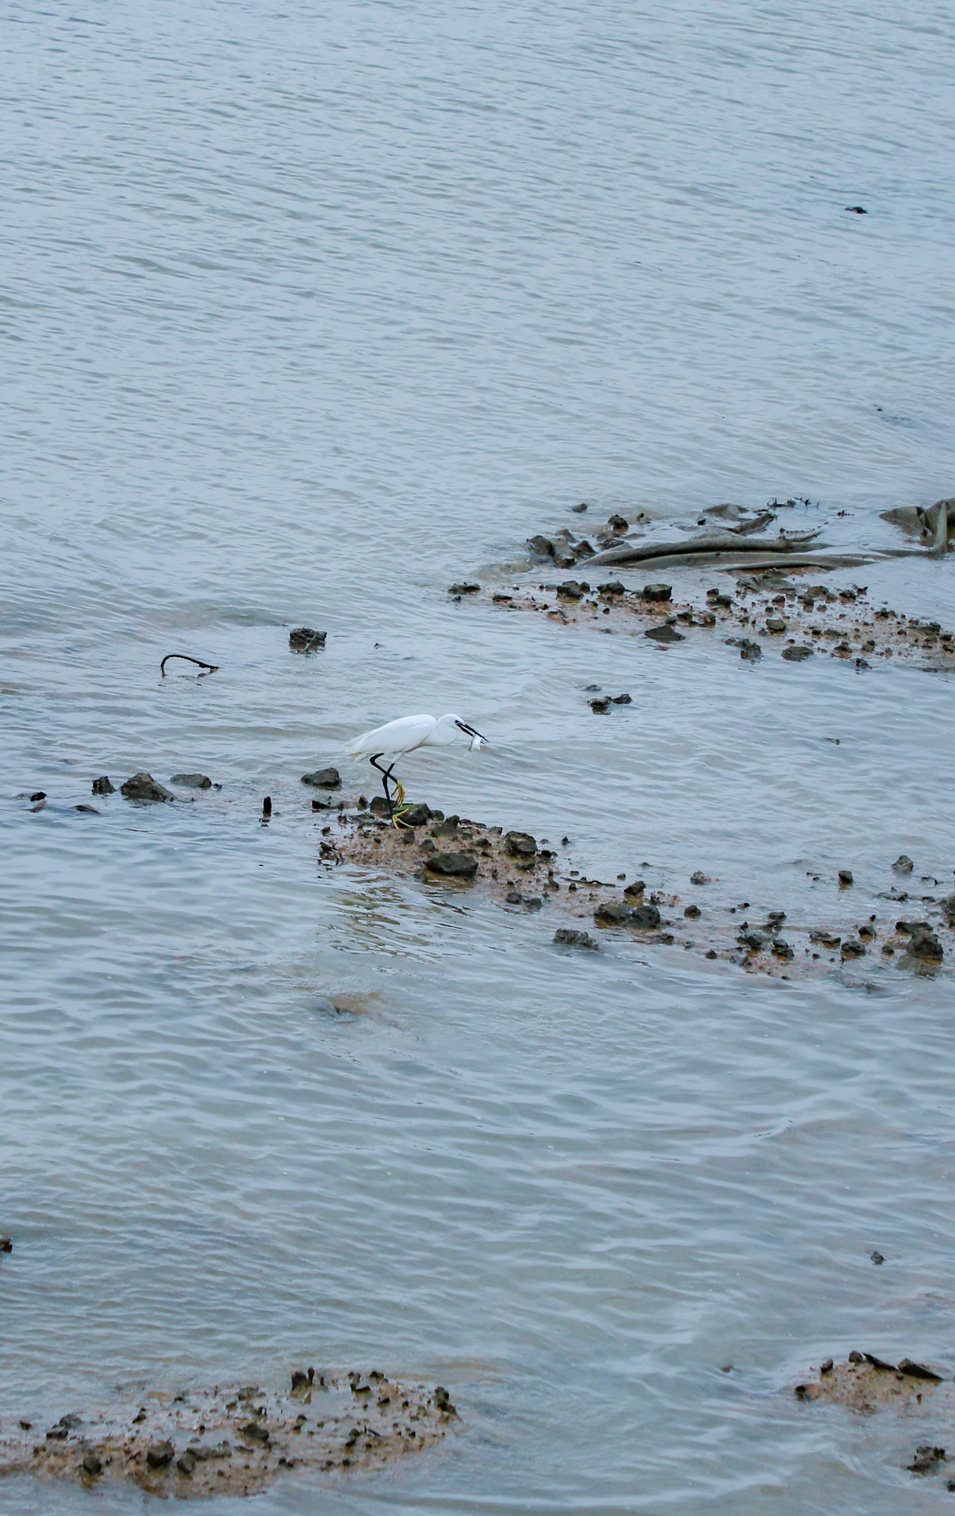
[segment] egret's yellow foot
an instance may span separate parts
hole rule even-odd
[[[403,820],[403,813],[409,809],[409,806],[401,806],[393,812],[391,819],[393,826],[397,829],[413,829],[410,824]]]
[[[396,797],[400,806],[404,804],[405,793],[402,784],[397,780],[393,782],[396,784],[395,798]]]

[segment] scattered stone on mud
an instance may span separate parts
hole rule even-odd
[[[537,852],[537,841],[531,834],[513,831],[508,831],[504,837],[505,850],[510,856],[525,859],[534,857]]]
[[[430,872],[449,877],[473,879],[478,871],[478,860],[474,855],[461,852],[437,852],[427,858],[425,866]]]
[[[840,869],[838,872],[838,879],[840,887],[848,887],[853,885],[854,879],[852,871],[847,869]]]
[[[658,644],[667,645],[685,640],[684,635],[679,632],[668,621],[661,625],[646,629],[644,635]]]
[[[643,586],[641,592],[642,598],[649,602],[669,602],[672,595],[672,586],[665,583],[652,583]]]
[[[335,789],[340,788],[342,783],[339,771],[334,767],[328,767],[301,775],[301,782],[310,786],[329,789]]]
[[[593,951],[599,951],[599,944],[585,931],[566,928],[559,928],[554,935],[554,943],[561,946],[576,947]]]
[[[793,645],[783,650],[782,656],[785,660],[794,662],[801,661],[813,656],[814,651],[811,647],[804,645]]]
[[[129,800],[154,802],[175,800],[174,794],[155,780],[147,771],[140,771],[122,784],[120,788],[123,796]]]
[[[207,790],[212,789],[212,780],[206,775],[199,773],[181,773],[171,776],[170,783],[176,784],[185,787]]]
[[[293,629],[289,635],[289,647],[291,651],[302,653],[310,653],[324,648],[328,632],[321,632],[305,626]]]
[[[479,592],[481,587],[479,583],[463,582],[449,586],[448,593],[452,595],[458,596],[474,594]]]
[[[96,795],[107,795],[115,792],[115,788],[108,777],[104,775],[93,780],[92,783],[92,793]]]
[[[39,1444],[29,1434],[32,1422],[23,1417],[16,1431],[0,1430],[0,1476],[27,1474],[75,1482],[88,1489],[109,1483],[132,1483],[151,1495],[177,1498],[252,1495],[268,1488],[281,1473],[293,1469],[323,1472],[379,1468],[403,1455],[424,1450],[444,1437],[457,1415],[447,1390],[391,1381],[377,1371],[341,1379],[297,1370],[291,1391],[283,1393],[255,1387],[217,1386],[213,1389],[146,1395],[145,1402],[85,1410],[83,1416],[65,1415]]]

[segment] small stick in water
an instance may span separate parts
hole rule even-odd
[[[167,654],[162,660],[160,667],[162,677],[165,677],[165,665],[171,659],[181,659],[192,662],[202,668],[206,673],[218,671],[219,666],[210,664],[189,655],[176,654]],[[204,673],[196,677],[205,677]]]
[[[270,818],[272,813],[272,803],[270,795],[263,798],[262,809],[262,817],[264,821]]]

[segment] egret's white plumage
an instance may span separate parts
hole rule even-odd
[[[399,718],[358,736],[346,745],[346,752],[353,758],[369,755],[371,764],[384,775],[383,786],[386,798],[394,816],[393,801],[389,786],[392,777],[391,772],[397,757],[426,745],[441,746],[449,745],[458,739],[458,734],[462,733],[470,739],[469,745],[471,749],[479,748],[486,739],[454,713],[448,713],[437,719],[426,713]],[[404,791],[399,781],[394,779],[398,801],[403,801]],[[379,757],[390,759],[388,768],[384,770],[378,762]]]

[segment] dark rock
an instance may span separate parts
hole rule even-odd
[[[505,896],[505,903],[512,905],[517,905],[521,904],[523,898],[519,892],[515,890],[509,890]]]
[[[11,1253],[13,1249],[13,1245],[11,1237],[5,1234],[0,1234],[0,1253]]]
[[[173,1445],[168,1439],[150,1445],[146,1452],[146,1460],[148,1467],[155,1469],[166,1468],[172,1461],[176,1453]]]
[[[695,871],[691,876],[691,884],[699,886],[709,883],[711,879],[701,871]]]
[[[841,946],[841,953],[843,958],[858,958],[866,955],[866,949],[863,943],[855,939],[846,939]]]
[[[137,801],[164,801],[175,800],[173,794],[162,785],[155,781],[148,772],[140,771],[121,785],[121,792],[126,799]]]
[[[594,714],[605,714],[608,712],[610,703],[609,698],[595,698],[590,700],[589,704]]]
[[[882,1360],[865,1351],[862,1356],[871,1366],[880,1371],[893,1373],[897,1372],[897,1366],[886,1361]]]
[[[92,781],[92,793],[98,795],[104,795],[114,793],[115,789],[108,776],[102,776]]]
[[[902,854],[895,862],[892,866],[895,871],[901,874],[912,874],[914,867],[913,860],[906,855]]]
[[[200,1461],[192,1449],[187,1449],[176,1461],[176,1469],[183,1477],[190,1477],[198,1462]]]
[[[878,1250],[874,1250],[870,1255],[870,1258],[873,1264],[880,1265],[884,1263],[884,1256]]]
[[[404,825],[414,827],[425,825],[432,817],[432,813],[429,807],[424,802],[403,807],[400,818]]]
[[[642,897],[646,887],[644,881],[639,879],[626,886],[623,893],[626,898],[631,900]]]
[[[557,586],[557,595],[564,598],[568,598],[580,601],[587,589],[586,585],[576,581],[566,581]]]
[[[447,1389],[440,1385],[435,1387],[434,1398],[436,1408],[445,1415],[452,1416],[456,1415],[455,1407],[451,1402]]]
[[[46,799],[46,792],[38,791],[33,793],[29,796],[29,800],[33,803],[39,802]]]
[[[632,703],[632,698],[629,693],[623,693],[615,697],[610,697],[610,703],[621,705],[624,704]]]
[[[594,910],[594,920],[603,925],[622,925],[629,922],[633,913],[630,907],[622,901],[611,900],[600,903]]]
[[[951,927],[955,927],[955,893],[939,902],[947,924]]]
[[[443,876],[470,879],[477,875],[478,861],[473,855],[465,853],[449,853],[436,853],[426,860],[426,867],[429,871]]]
[[[925,1366],[904,1357],[898,1364],[899,1371],[912,1377],[918,1378],[937,1383],[942,1382],[943,1377]],[[872,1254],[874,1262],[877,1255],[881,1261],[881,1255]]]
[[[523,902],[526,909],[533,911],[541,909],[543,902],[540,897],[525,897]]]
[[[767,619],[766,625],[767,629],[770,633],[777,634],[784,633],[787,629],[787,622],[779,617]]]
[[[946,1460],[945,1448],[929,1445],[921,1445],[916,1448],[915,1456],[912,1462],[906,1466],[907,1470],[915,1473],[924,1474],[935,1470],[939,1463]]]
[[[340,788],[342,783],[339,771],[332,766],[301,775],[301,782],[310,786],[331,789]]]
[[[678,632],[670,625],[666,623],[662,625],[646,629],[644,635],[648,638],[660,644],[666,645],[685,640],[683,634]]]
[[[269,1429],[260,1423],[256,1422],[248,1422],[239,1429],[242,1436],[251,1441],[255,1441],[267,1444],[270,1439]]]
[[[860,215],[864,214],[868,214],[867,210],[861,206],[858,205],[854,206],[845,207],[846,211]]]
[[[509,856],[518,857],[533,857],[537,851],[537,844],[535,838],[529,834],[512,831],[506,833],[504,837],[505,851]]]
[[[672,586],[664,583],[645,584],[641,591],[642,598],[651,602],[665,602],[670,601],[672,594]]]
[[[832,933],[825,930],[814,930],[809,933],[809,939],[811,943],[819,944],[832,950],[840,946],[840,937]]]
[[[793,661],[802,661],[814,655],[811,647],[803,645],[796,645],[784,649],[782,656],[784,660]]]
[[[820,1375],[825,1375],[832,1372],[834,1365],[834,1360],[830,1357],[820,1365]]]
[[[618,581],[611,581],[604,584],[599,587],[599,594],[606,596],[619,596],[625,594],[625,588],[623,584]]]
[[[908,956],[927,962],[941,962],[943,958],[943,951],[942,946],[937,936],[927,923],[917,923],[913,929],[907,951]]]
[[[555,944],[564,946],[581,948],[587,950],[599,950],[599,944],[585,931],[576,930],[567,928],[560,928],[555,933],[553,940]]]
[[[740,658],[745,661],[757,661],[761,659],[762,653],[762,649],[759,643],[751,639],[742,639],[739,644],[740,650]]]
[[[614,514],[608,518],[608,525],[615,533],[625,532],[629,524],[625,518],[618,514]]]
[[[200,773],[184,773],[171,776],[170,782],[181,786],[205,790],[212,789],[212,782],[210,778]]]
[[[839,885],[845,887],[850,886],[854,883],[853,875],[850,870],[844,869],[838,872]]]
[[[83,1472],[91,1477],[96,1477],[102,1473],[103,1466],[101,1461],[97,1455],[91,1449],[83,1455],[81,1466]]]
[[[527,540],[527,545],[531,552],[542,559],[553,558],[554,554],[554,543],[539,533]]]
[[[742,946],[752,951],[757,951],[766,945],[768,938],[759,932],[740,932],[737,937],[737,942]]]
[[[693,903],[685,908],[683,913],[685,918],[692,919],[698,919],[701,915],[700,908]]]
[[[658,909],[652,902],[633,908],[630,914],[630,925],[640,929],[654,929],[660,925],[661,917]]]
[[[77,804],[74,808],[77,812],[100,815],[100,811],[88,804]]]
[[[308,653],[324,648],[327,634],[308,627],[299,627],[292,630],[289,635],[289,646],[292,651],[304,653]]]
[[[794,956],[794,951],[790,944],[778,938],[772,943],[772,953],[778,958],[784,961],[791,961]]]
[[[851,1350],[848,1356],[848,1363],[861,1364],[864,1360],[863,1355],[855,1350]]]
[[[449,586],[448,593],[455,595],[468,595],[478,593],[480,589],[480,585],[476,583],[463,582]]]
[[[586,503],[581,503],[571,508],[573,513],[583,513],[587,511],[588,507]]]

